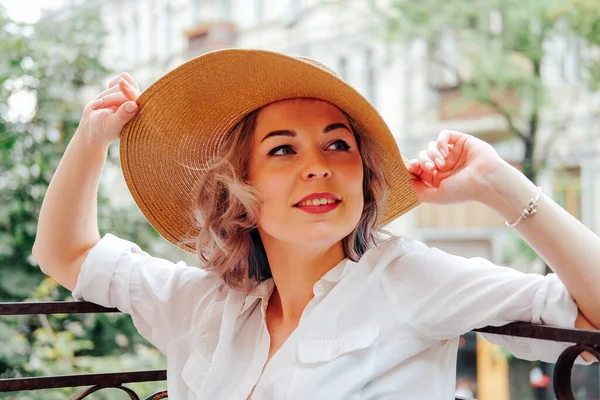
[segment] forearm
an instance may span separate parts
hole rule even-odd
[[[521,221],[514,229],[521,235],[560,278],[576,301],[581,312],[595,327],[600,327],[600,292],[597,287],[600,280],[600,238],[547,196],[542,194],[539,201],[537,214]],[[483,186],[487,195],[484,203],[495,209],[505,220],[512,222],[516,220],[525,206],[536,195],[536,186],[521,173],[506,163],[488,175]]]
[[[71,140],[50,183],[41,207],[36,238],[33,250],[33,254],[43,271],[50,275],[60,275],[60,269],[68,267],[99,240],[99,234],[97,222],[97,191],[102,170],[106,159],[107,149],[92,145],[86,141],[79,130]]]

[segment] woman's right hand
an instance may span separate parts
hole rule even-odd
[[[97,96],[85,106],[78,130],[81,135],[94,146],[100,146],[108,148],[111,142],[119,140],[121,131],[126,123],[131,120],[136,113],[138,108],[136,101],[140,94],[140,90],[131,76],[127,73],[123,72],[109,83],[108,88]]]

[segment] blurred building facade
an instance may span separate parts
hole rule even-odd
[[[479,136],[494,145],[503,158],[518,166],[523,151],[522,143],[509,135],[505,119],[488,108],[475,105],[455,111],[461,95],[452,88],[453,76],[430,65],[425,44],[417,42],[409,47],[385,43],[369,15],[369,0],[133,0],[100,2],[110,35],[106,53],[107,63],[115,69],[130,72],[143,88],[171,69],[204,52],[226,47],[259,48],[315,58],[331,67],[375,105],[391,128],[405,157],[413,157],[444,129],[455,129]],[[544,76],[551,89],[552,106],[542,118],[540,148],[548,157],[548,168],[539,175],[538,183],[587,225],[597,231],[600,227],[600,212],[595,211],[593,205],[600,202],[599,175],[595,172],[599,166],[598,127],[593,111],[599,105],[597,96],[588,95],[580,84],[577,50],[558,40],[548,47],[557,50],[543,63]],[[424,205],[392,225],[396,232],[412,236],[454,253],[486,257],[501,263],[507,235],[501,219],[479,204],[462,204],[444,207]],[[442,50],[449,59],[457,57],[450,41]],[[554,123],[564,123],[563,132],[557,135]]]
[[[109,33],[106,55],[107,64],[117,71],[128,71],[144,89],[169,70],[205,52],[227,47],[258,48],[311,57],[333,68],[349,83],[362,93],[380,112],[394,133],[403,156],[413,158],[444,129],[454,129],[475,135],[493,144],[503,158],[518,166],[524,150],[521,141],[510,136],[505,119],[490,109],[476,105],[456,109],[456,104],[461,101],[460,93],[452,88],[456,77],[431,65],[425,43],[416,42],[409,46],[385,43],[369,15],[369,0],[104,0],[98,2]],[[540,130],[541,150],[548,160],[548,167],[538,175],[538,183],[571,213],[596,232],[600,232],[600,153],[599,126],[593,110],[598,109],[598,96],[587,93],[582,84],[578,64],[578,47],[568,40],[559,38],[549,45],[550,52],[543,66],[543,75],[550,90],[551,107],[542,114]],[[543,272],[543,264],[508,259],[506,252],[515,238],[499,216],[478,203],[444,206],[422,205],[391,225],[393,231],[422,241],[451,253],[468,257],[482,256],[498,264],[508,264],[524,271]],[[478,373],[479,398],[508,399],[508,393],[503,394],[503,382],[508,381],[508,370],[505,363],[498,364],[495,350],[468,336],[459,359],[459,375],[462,368],[466,376]],[[457,50],[449,39],[441,50],[450,61],[457,58]],[[65,3],[72,6],[82,2],[72,0]],[[495,393],[488,398],[484,393]]]

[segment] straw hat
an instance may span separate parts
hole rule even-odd
[[[195,252],[188,239],[199,235],[193,209],[199,188],[198,183],[203,169],[216,155],[225,133],[229,131],[247,114],[270,103],[290,98],[315,98],[334,104],[353,118],[363,130],[373,137],[382,150],[383,169],[389,192],[382,220],[384,225],[419,204],[410,182],[411,176],[407,170],[394,138],[385,122],[370,103],[329,68],[311,59],[292,57],[273,52],[260,50],[227,49],[204,54],[172,70],[149,87],[138,98],[138,113],[122,130],[120,142],[121,163],[125,180],[134,199],[152,226],[167,240],[186,251]]]

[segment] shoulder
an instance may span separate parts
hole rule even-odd
[[[184,297],[188,295],[217,296],[219,292],[228,291],[222,279],[218,274],[187,263],[184,259],[177,262],[171,261],[165,258],[153,256],[143,250],[135,243],[110,234],[106,235],[92,251],[86,261],[87,269],[91,270],[106,271],[115,271],[110,274],[115,280],[128,284],[130,292],[147,293],[166,300],[175,297]]]
[[[418,257],[428,257],[435,251],[422,242],[403,236],[392,236],[381,241],[374,247],[368,250],[365,255],[373,259],[377,259],[378,263],[386,263],[386,264],[398,262],[404,259]]]
[[[420,241],[403,236],[398,236],[394,235],[379,242],[376,247],[379,251],[386,255],[391,256],[400,257],[408,253],[429,251],[430,249],[427,245]]]
[[[383,274],[389,278],[400,278],[405,279],[407,275],[415,277],[420,276],[424,277],[428,275],[441,273],[445,274],[450,272],[457,268],[462,268],[465,264],[469,263],[469,259],[453,255],[434,247],[430,247],[421,241],[402,236],[392,236],[381,242],[376,246],[365,253],[367,260],[371,262],[375,268],[380,270]]]

